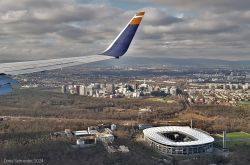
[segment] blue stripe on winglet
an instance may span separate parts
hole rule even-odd
[[[138,28],[139,25],[129,24],[127,27],[116,41],[110,48],[101,54],[101,55],[105,55],[112,56],[118,58],[126,53],[136,32]]]

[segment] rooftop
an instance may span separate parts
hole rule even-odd
[[[165,126],[161,127],[154,127],[143,130],[144,135],[152,140],[165,145],[176,146],[185,146],[200,145],[204,144],[211,143],[214,141],[214,138],[204,132],[200,131],[196,129],[193,129],[187,126]]]

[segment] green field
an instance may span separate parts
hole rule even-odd
[[[240,101],[239,104],[240,106],[248,108],[250,107],[250,101]]]
[[[245,132],[230,132],[232,133],[228,133],[226,134],[226,138],[228,141],[226,143],[226,148],[228,148],[230,150],[235,150],[235,149],[240,147],[241,146],[249,146],[250,148],[250,134]],[[213,136],[215,139],[215,146],[221,148],[222,148],[222,141],[223,135],[221,134],[214,134]]]
[[[250,134],[245,132],[230,132],[232,133],[227,133],[226,136],[227,139],[243,139],[247,138],[248,139],[249,138],[250,140]],[[215,134],[215,136],[214,134],[215,138],[221,138],[224,136],[221,134]]]

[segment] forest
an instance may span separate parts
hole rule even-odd
[[[12,159],[16,158],[23,159],[34,158],[38,159],[43,158],[46,164],[76,164],[114,164],[119,160],[120,164],[132,164],[137,161],[137,164],[159,164],[151,157],[160,157],[156,153],[147,148],[139,142],[135,141],[131,135],[132,130],[139,124],[150,124],[155,126],[166,125],[189,125],[191,119],[194,127],[201,129],[210,133],[221,133],[224,129],[228,132],[237,131],[241,131],[250,132],[250,108],[246,106],[239,107],[225,106],[188,105],[182,97],[172,97],[153,99],[149,98],[129,99],[122,98],[118,99],[100,98],[86,97],[74,95],[66,95],[62,94],[56,90],[32,89],[27,89],[23,90],[19,90],[9,95],[0,97],[0,159]],[[51,137],[51,132],[62,131],[65,129],[78,130],[83,130],[90,126],[101,124],[110,124],[115,123],[119,128],[116,134],[116,142],[128,145],[131,151],[128,155],[110,157],[101,144],[98,144],[94,149],[74,150],[68,146],[75,143],[72,139]],[[233,155],[228,161],[221,157],[215,156],[207,158],[197,158],[192,164],[220,162],[233,162],[241,158],[243,163],[249,153],[249,146],[246,145],[239,150],[237,155]],[[140,108],[151,108],[150,112],[139,113]]]

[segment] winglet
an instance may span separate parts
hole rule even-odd
[[[103,53],[100,54],[103,55],[112,56],[118,58],[125,54],[127,51],[134,36],[140,24],[145,13],[146,12],[139,12],[135,14],[135,15],[125,27],[115,39]]]

